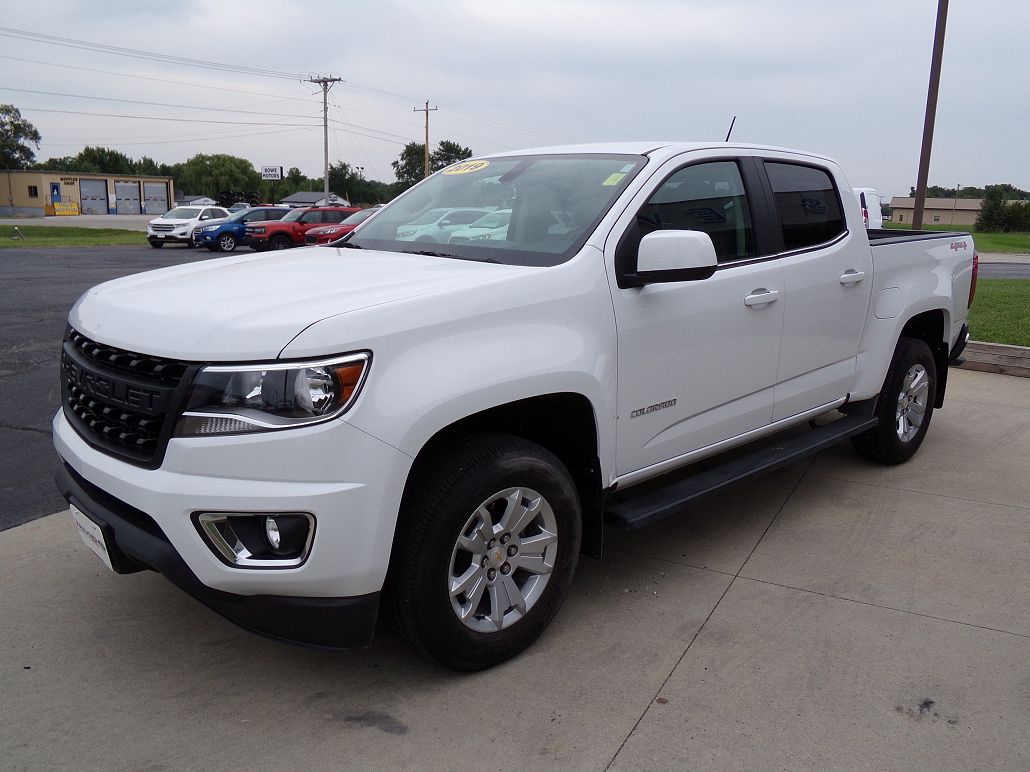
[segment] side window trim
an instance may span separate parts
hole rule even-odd
[[[838,184],[834,175],[830,169],[817,163],[806,162],[795,159],[783,159],[772,157],[758,156],[753,159],[759,172],[767,198],[767,205],[770,209],[775,227],[775,231],[779,244],[777,257],[791,256],[819,250],[832,246],[846,238],[850,233]],[[843,229],[828,240],[814,244],[789,250],[785,248],[782,233],[782,225],[775,201],[775,195],[765,165],[767,163],[791,164],[811,168],[825,173],[829,178],[835,194],[843,225]]]

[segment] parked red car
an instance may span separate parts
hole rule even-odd
[[[327,245],[341,238],[355,229],[358,225],[380,209],[381,205],[362,210],[351,215],[338,224],[334,225],[328,225],[312,228],[305,234],[305,245]]]
[[[268,249],[284,249],[304,245],[305,233],[313,228],[328,224],[338,224],[350,215],[362,211],[356,207],[327,206],[306,208],[293,210],[279,221],[247,224],[245,244],[258,252]]]

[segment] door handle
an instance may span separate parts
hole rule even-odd
[[[861,282],[865,276],[864,272],[849,269],[841,275],[839,280],[842,285],[849,286]]]
[[[754,291],[743,299],[745,306],[752,307],[768,304],[777,301],[780,292],[776,290],[770,290],[760,289]]]

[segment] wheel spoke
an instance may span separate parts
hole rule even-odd
[[[928,390],[929,384],[929,380],[926,371],[919,371],[911,381],[907,389],[908,393],[913,396],[924,394]]]
[[[489,585],[488,590],[491,608],[488,618],[497,630],[502,629],[504,613],[510,604],[505,603],[507,596],[499,584]]]
[[[921,421],[925,412],[925,405],[915,402],[910,404],[910,411],[914,423],[919,424]]]
[[[474,563],[459,577],[452,577],[451,581],[450,594],[454,596],[464,593],[468,595],[469,588],[473,587],[477,581],[482,579],[483,569],[478,563]]]
[[[531,500],[528,507],[522,505],[521,501],[523,497],[521,489],[517,489],[508,499],[509,504],[501,521],[501,525],[503,530],[517,535],[527,527],[539,514],[542,502],[542,497]]]
[[[549,574],[553,568],[553,564],[546,561],[543,554],[535,555],[521,554],[511,561],[513,567],[520,568],[535,574]]]
[[[905,434],[907,430],[907,421],[905,415],[900,412],[897,417],[897,432],[900,439],[904,440]]]
[[[519,547],[522,554],[537,555],[542,555],[547,546],[554,543],[557,539],[557,535],[547,531],[542,531],[538,534],[528,537],[522,539]]]
[[[527,610],[527,605],[524,596],[511,575],[503,578],[502,584],[507,595],[510,606],[514,606],[520,613],[525,614]]]
[[[487,585],[484,577],[480,576],[478,583],[473,588],[470,592],[466,594],[467,604],[461,609],[460,618],[464,621],[474,614],[478,607]]]

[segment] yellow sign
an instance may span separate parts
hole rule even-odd
[[[463,162],[444,170],[443,174],[448,175],[452,175],[472,173],[483,169],[489,167],[489,162],[484,160],[470,161]]]
[[[53,205],[55,211],[55,215],[62,216],[75,215],[79,215],[79,202],[58,202]]]
[[[613,186],[618,184],[627,174],[619,172],[611,174],[603,183],[602,181],[602,186]]]

